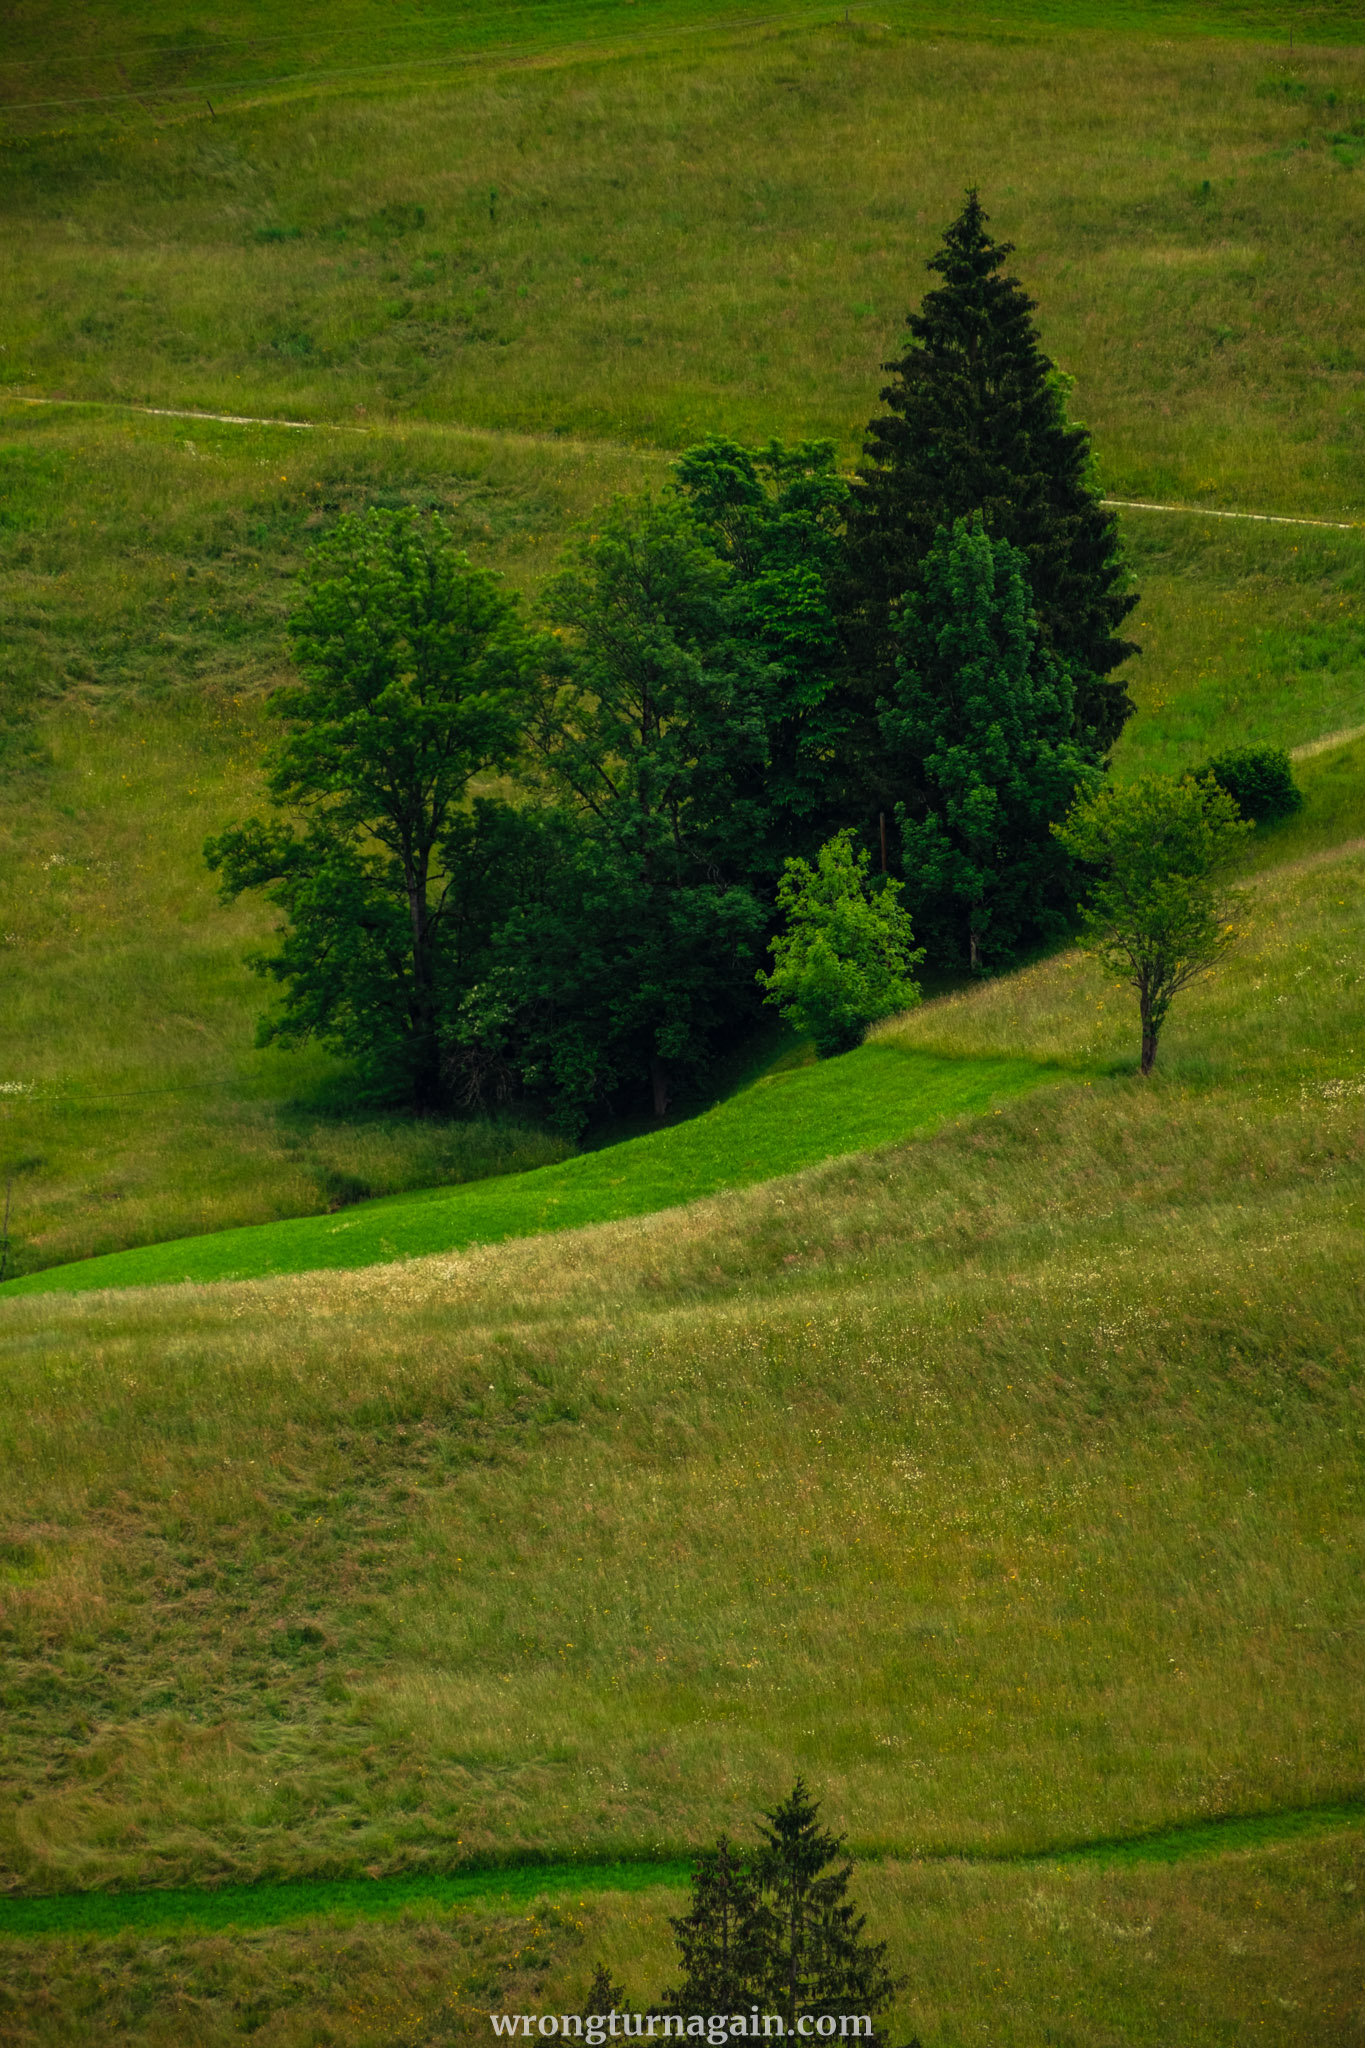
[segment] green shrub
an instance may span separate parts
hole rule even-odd
[[[773,971],[757,975],[766,995],[799,1030],[813,1038],[822,1058],[857,1046],[870,1024],[916,1004],[921,998],[912,970],[923,958],[922,950],[912,951],[912,924],[899,902],[902,884],[887,877],[876,890],[870,883],[867,852],[854,850],[852,832],[845,829],[820,849],[815,870],[799,858],[788,859],[776,898],[788,921],[788,931],[772,939]]]
[[[1210,775],[1236,803],[1243,816],[1261,826],[1288,817],[1301,808],[1304,797],[1294,781],[1290,757],[1284,749],[1269,745],[1258,745],[1222,752],[1197,772],[1197,780]]]

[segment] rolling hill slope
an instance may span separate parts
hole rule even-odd
[[[1259,844],[1248,941],[1176,1008],[1153,1084],[1136,1081],[1129,1002],[1072,953],[925,1006],[850,1059],[792,1072],[660,1137],[574,1159],[532,1130],[416,1127],[357,1108],[328,1055],[252,1050],[262,906],[217,904],[201,841],[253,807],[301,552],[336,513],[372,502],[441,507],[476,557],[533,592],[574,518],[650,483],[695,433],[833,434],[850,460],[926,254],[972,180],[1011,239],[1115,495],[1348,520],[1361,516],[1359,186],[1365,150],[1365,15],[1354,0],[1295,11],[1209,0],[1030,0],[708,28],[686,0],[461,10],[306,6],[282,26],[238,0],[192,31],[193,9],[25,3],[3,75],[0,463],[0,1155],[23,1280],[0,1296],[0,2036],[17,2048],[443,2048],[488,2040],[488,2009],[576,2010],[599,1957],[639,2003],[668,1981],[676,1884],[639,1884],[807,1777],[859,1852],[858,1899],[908,1975],[889,2032],[932,2048],[1360,2048],[1365,1940],[1361,1220],[1365,1217],[1365,741],[1347,739],[1302,763],[1305,812]],[[1184,767],[1245,736],[1298,745],[1365,721],[1361,535],[1125,513],[1141,607],[1120,773]],[[134,416],[121,403],[306,416],[302,431]],[[119,101],[55,111],[63,67]],[[525,36],[516,62],[464,62],[492,34]],[[361,1249],[388,1262],[269,1273]]]
[[[1002,1056],[969,1062],[901,1051],[890,1045],[864,1047],[836,1062],[777,1071],[709,1112],[684,1123],[553,1165],[458,1188],[437,1188],[355,1207],[342,1216],[309,1217],[105,1256],[5,1283],[0,1295],[172,1282],[237,1279],[323,1268],[354,1268],[660,1210],[729,1188],[765,1181],[841,1154],[864,1151],[926,1130],[947,1118],[970,1116],[1061,1074],[1061,1068]]]

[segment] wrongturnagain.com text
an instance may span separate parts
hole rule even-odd
[[[588,2048],[602,2048],[608,2040],[687,2038],[706,2042],[709,2048],[727,2048],[734,2039],[782,2039],[789,2034],[782,2016],[753,2011],[748,2014],[668,2015],[612,2012],[607,2015],[490,2013],[494,2035],[549,2038],[556,2037],[581,2038]],[[798,2016],[791,2035],[811,2042],[833,2038],[870,2040],[874,2038],[871,2015],[823,2014]]]

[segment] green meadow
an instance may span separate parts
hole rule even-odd
[[[1365,457],[1359,198],[1365,167],[1365,8],[1267,4],[1066,0],[713,14],[685,0],[589,0],[454,10],[93,5],[22,0],[0,66],[0,617],[0,1144],[11,1275],[0,1302],[0,2038],[21,2048],[394,2048],[488,2039],[488,2009],[571,2010],[601,1957],[637,2001],[663,1986],[687,1857],[806,1775],[860,1855],[859,1900],[907,1973],[889,2038],[935,2048],[1352,2048],[1362,2037],[1361,1265],[1365,779]],[[1242,942],[1174,1011],[1153,1084],[1138,1081],[1131,1000],[1074,951],[928,1002],[838,1062],[781,1061],[669,1129],[580,1153],[521,1123],[412,1124],[361,1101],[330,1054],[254,1049],[268,908],[218,903],[201,843],[256,806],[294,576],[315,532],[366,503],[433,507],[530,602],[569,530],[617,492],[665,485],[673,453],[701,433],[832,435],[849,464],[927,257],[971,182],[1010,239],[1112,495],[1188,508],[1122,513],[1140,603],[1118,775],[1183,768],[1250,738],[1298,748],[1304,811],[1253,844]],[[138,406],[311,422],[296,428],[147,415]],[[1215,509],[1338,524],[1229,523]]]
[[[246,1278],[335,1267],[357,1267],[661,1210],[725,1189],[773,1179],[802,1167],[916,1134],[949,1117],[978,1114],[1058,1073],[1042,1063],[1003,1057],[966,1061],[868,1045],[833,1063],[779,1066],[733,1099],[675,1126],[537,1169],[363,1205],[342,1216],[309,1217],[157,1245],[48,1271],[7,1283],[11,1292]]]
[[[912,1966],[901,2019],[930,2040],[1145,2039],[1191,1985],[1179,2039],[1351,2040],[1361,1838],[1343,1814],[1305,1845],[1292,1817],[1359,1796],[1360,1582],[1360,853],[1330,851],[1265,871],[1255,886],[1255,937],[1191,1002],[1156,1087],[1116,1071],[1132,1029],[1108,985],[1070,954],[887,1028],[892,1045],[966,1058],[1043,1039],[1096,1067],[918,1139],[667,1212],[435,1258],[213,1286],[46,1295],[5,1305],[6,1454],[19,1513],[5,1568],[12,1626],[6,1850],[22,1894],[431,1872],[512,1859],[678,1858],[804,1769],[868,1856],[861,1893]],[[645,1994],[665,1967],[667,1890],[538,1907],[536,1992],[512,1943],[480,1976],[463,1945],[504,1940],[498,1906],[415,1901],[373,1933],[298,1929],[15,1937],[25,2039],[61,2039],[71,2003],[135,2032],[130,1971],[155,2013],[205,2012],[226,2039],[254,1998],[282,2041],[351,2025],[347,1943],[370,1955],[375,2011],[341,2038],[383,2040],[401,1982],[418,2039],[441,2039],[456,1978],[565,1999],[598,1949]],[[1208,1857],[1043,1867],[1010,1860],[1154,1835],[1228,1814],[1264,1815],[1269,1832]],[[1275,2004],[1285,1954],[1307,1954],[1294,2009]],[[296,1989],[287,2005],[266,1987],[276,1966]]]

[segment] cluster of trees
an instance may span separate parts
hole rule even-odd
[[[828,442],[754,449],[714,438],[683,455],[665,494],[617,504],[570,551],[532,616],[458,553],[440,521],[381,510],[342,521],[312,554],[292,628],[298,679],[278,698],[286,729],[268,767],[274,815],[221,834],[207,849],[227,893],[263,887],[284,913],[281,949],[256,963],[281,991],[263,1034],[287,1041],[316,1033],[349,1055],[374,1088],[425,1111],[491,1106],[515,1096],[572,1131],[598,1106],[649,1097],[657,1113],[757,1016],[765,990],[835,1051],[876,1014],[914,996],[910,928],[935,965],[991,970],[1069,925],[1079,891],[1075,848],[1050,829],[1101,782],[1103,760],[1131,707],[1111,673],[1132,649],[1119,632],[1131,604],[1114,519],[1098,499],[1086,430],[1068,420],[1061,379],[1041,349],[1027,298],[973,193],[930,266],[942,280],[915,315],[854,479],[841,478]],[[819,917],[820,890],[843,892],[844,910]],[[837,926],[851,935],[852,963],[829,937]]]
[[[847,1896],[852,1867],[842,1841],[820,1826],[819,1806],[799,1777],[790,1796],[764,1815],[757,1846],[743,1849],[724,1836],[698,1858],[692,1879],[690,1911],[670,1922],[678,1950],[679,1978],[649,2010],[687,2022],[714,2015],[722,2027],[736,2018],[745,2037],[774,2015],[781,2020],[785,2037],[820,2039],[835,2031],[845,2039],[848,2015],[868,2018],[874,2029],[857,2037],[878,2043],[878,2022],[903,1982],[889,1967],[887,1944],[867,1937],[865,1920]],[[625,1991],[599,1963],[588,1992],[583,2022],[596,2030],[629,2009]]]

